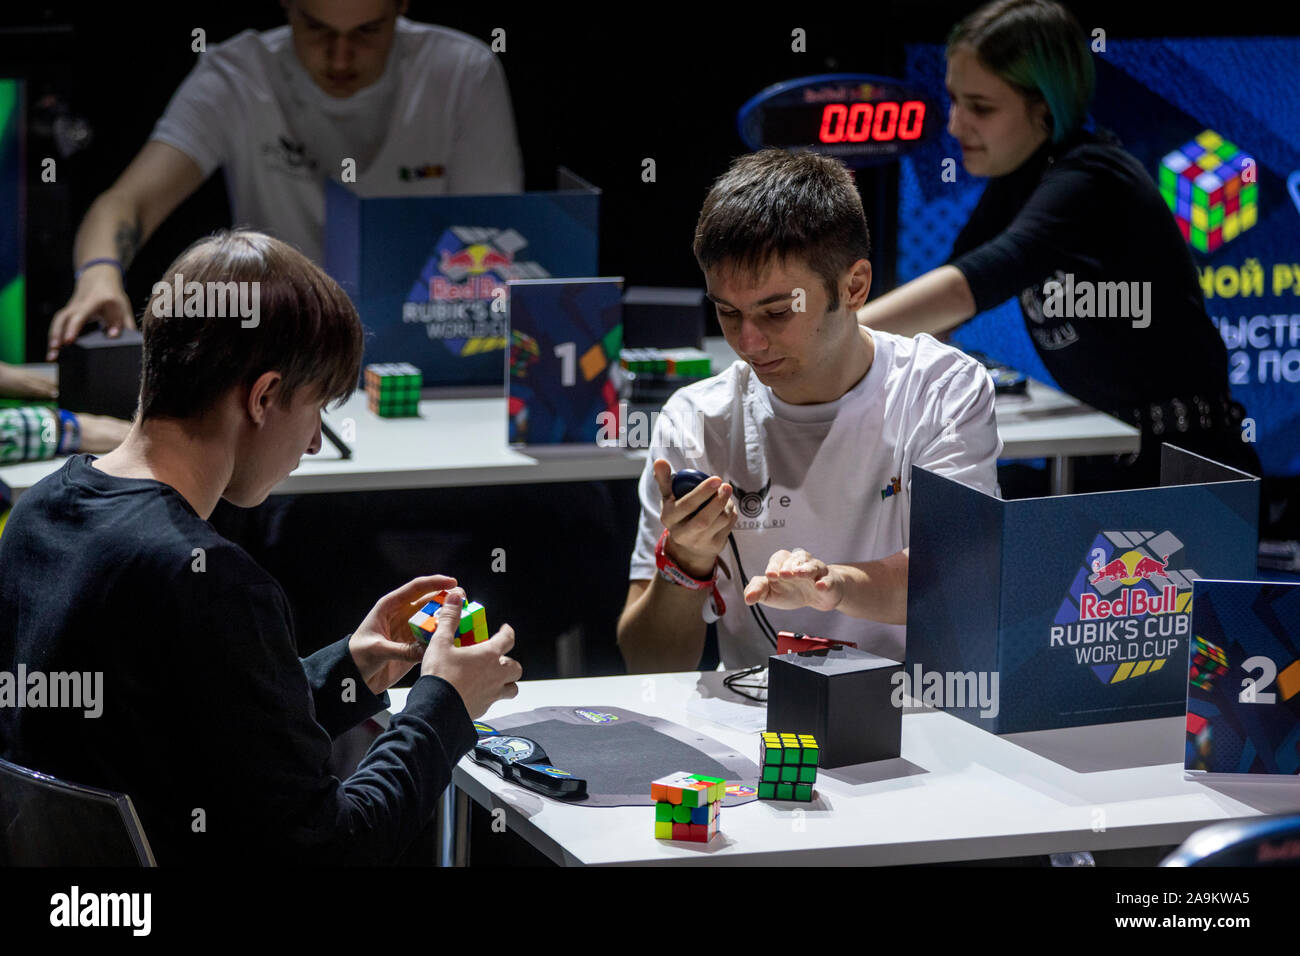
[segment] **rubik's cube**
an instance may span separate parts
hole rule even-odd
[[[1258,217],[1258,183],[1244,180],[1243,172],[1254,165],[1253,160],[1236,145],[1208,128],[1192,140],[1165,156],[1160,163],[1159,188],[1185,239],[1200,252],[1212,252],[1256,224]]]
[[[474,645],[489,639],[485,608],[477,602],[466,602],[462,608],[458,634],[454,640],[454,645],[458,647]],[[426,644],[437,628],[436,615],[445,601],[447,592],[440,592],[408,621],[411,630],[416,639]]]
[[[652,782],[651,795],[655,802],[655,838],[707,843],[718,832],[721,800],[725,794],[726,784],[725,779],[684,772],[679,772]]]
[[[418,415],[418,405],[422,383],[422,377],[419,369],[408,363],[369,364],[365,370],[364,378],[369,410],[381,417],[412,417]]]
[[[813,735],[775,732],[763,732],[760,746],[760,776],[758,795],[760,799],[775,799],[811,802],[819,763],[819,747]]]
[[[710,355],[705,351],[693,348],[662,349],[650,348],[622,349],[620,353],[620,365],[628,371],[643,374],[680,377],[698,379],[707,378],[712,375],[712,364]]]
[[[1222,648],[1197,635],[1194,639],[1189,677],[1191,684],[1200,689],[1208,691],[1212,688],[1214,678],[1227,672],[1228,666],[1226,655]]]

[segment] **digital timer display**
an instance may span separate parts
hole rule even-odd
[[[742,139],[754,150],[769,145],[784,148],[808,148],[834,155],[854,167],[890,161],[915,145],[939,134],[939,114],[923,95],[904,87],[899,80],[862,74],[835,74],[790,81],[768,88],[745,104],[739,112],[738,125]]]

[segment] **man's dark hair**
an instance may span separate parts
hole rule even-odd
[[[194,418],[209,410],[232,386],[250,387],[265,371],[280,371],[279,401],[286,408],[299,388],[312,385],[323,400],[343,400],[356,389],[363,352],[363,331],[355,307],[337,283],[294,247],[257,231],[223,231],[192,244],[173,262],[155,288],[140,323],[143,340],[143,366],[139,418]],[[173,294],[178,275],[183,289],[196,281],[203,289],[217,289],[219,309],[210,308],[214,296],[205,294],[201,315],[186,314],[187,295],[177,300]],[[219,296],[223,290],[229,296],[242,289],[246,302],[252,302],[251,287],[244,283],[257,283],[258,318],[255,324]]]
[[[712,186],[706,198],[697,225],[693,252],[704,270],[725,264],[757,275],[770,262],[798,257],[823,279],[829,298],[828,311],[839,308],[838,284],[841,276],[854,262],[870,257],[870,238],[862,204],[850,172],[839,160],[810,152],[793,152],[770,148],[738,158]]]

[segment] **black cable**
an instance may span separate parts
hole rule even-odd
[[[767,664],[760,664],[751,666],[725,676],[722,683],[725,688],[738,695],[757,702],[766,702],[766,684],[742,684],[741,679],[763,673],[767,668]],[[760,696],[756,693],[749,693],[750,689],[761,692],[765,696]]]
[[[758,625],[760,630],[774,648],[778,646],[776,632],[766,617],[760,605],[756,603],[748,606]],[[743,568],[735,539],[733,533],[729,533],[728,538],[736,564],[739,577],[741,595],[740,599],[744,601],[744,592],[748,578]]]

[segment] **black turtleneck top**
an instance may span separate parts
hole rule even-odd
[[[1196,267],[1173,217],[1146,170],[1108,134],[1082,131],[1058,144],[1046,143],[1013,173],[990,180],[968,222],[957,237],[949,261],[965,275],[979,312],[1017,295],[1030,337],[1047,368],[1062,388],[1095,407],[1129,420],[1134,407],[1197,396],[1210,399],[1228,394],[1226,347],[1205,310]],[[1125,283],[1142,298],[1129,300],[1130,316],[1098,315],[1100,302],[1119,304],[1120,298],[1093,286],[1092,316],[1078,314],[1084,287],[1080,283]],[[1062,285],[1058,301],[1049,304],[1044,285],[1054,279]],[[1133,315],[1135,300],[1147,307],[1145,319]],[[1058,303],[1066,314],[1046,315]]]

